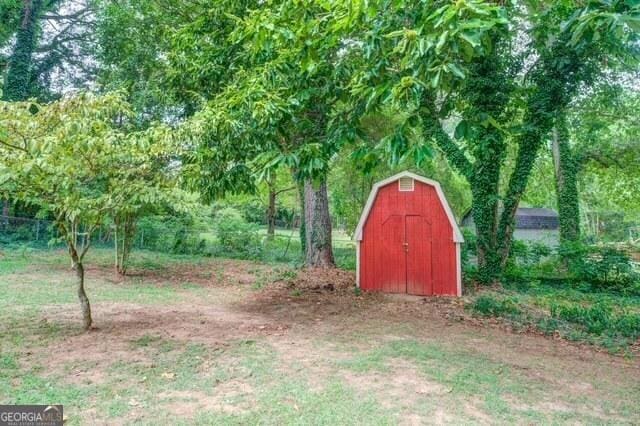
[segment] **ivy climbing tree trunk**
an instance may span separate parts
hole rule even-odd
[[[565,40],[558,40],[550,50],[544,52],[540,59],[538,67],[531,71],[531,78],[536,88],[527,100],[526,109],[523,122],[527,124],[517,140],[518,144],[518,153],[514,169],[510,177],[507,192],[504,198],[504,209],[501,215],[498,231],[499,252],[501,260],[501,267],[505,266],[510,252],[515,224],[515,214],[526,187],[541,146],[550,133],[555,124],[555,118],[562,114],[578,89],[580,83],[591,79],[595,70],[583,65],[583,61]],[[575,77],[580,74],[580,78]]]
[[[329,212],[329,204],[326,179],[322,181],[319,185],[315,185],[311,180],[307,179],[304,182],[304,220],[305,242],[305,264],[310,267],[331,268],[335,267],[334,257],[332,249],[331,220]]]
[[[23,0],[21,13],[20,24],[16,33],[15,43],[8,60],[6,75],[3,87],[2,100],[7,101],[23,101],[28,98],[31,80],[32,76],[31,71],[33,59],[33,55],[37,44],[37,20],[42,8],[43,0]],[[5,199],[3,202],[3,215],[8,216],[9,200]]]
[[[577,165],[570,144],[568,131],[564,118],[560,116],[556,121],[556,124],[552,132],[552,153],[556,182],[556,190],[560,227],[560,241],[575,241],[579,239],[580,233],[580,220],[579,203],[577,183]]]
[[[484,152],[477,152],[476,164],[481,164],[485,166],[474,168],[474,174],[471,180],[471,187],[473,200],[472,207],[472,214],[476,228],[477,240],[477,251],[479,280],[486,283],[495,281],[498,277],[500,271],[498,267],[500,262],[497,252],[497,227],[499,200],[497,196],[499,188],[500,174],[500,162],[495,159],[483,158],[498,155],[504,155],[504,143],[501,138],[495,139],[495,135],[487,134],[481,143],[484,148]],[[490,168],[488,164],[493,160],[494,164]]]
[[[507,192],[504,198],[504,207],[501,215],[497,233],[498,249],[498,254],[500,261],[500,267],[503,268],[507,262],[511,248],[515,226],[515,216],[521,199],[526,189],[527,183],[539,151],[543,139],[541,135],[548,133],[541,127],[532,127],[519,142],[519,148],[514,169],[510,177]]]
[[[23,0],[23,4],[20,23],[16,36],[14,47],[8,62],[8,68],[4,88],[3,99],[9,101],[17,101],[24,100],[28,97],[31,78],[31,71],[33,59],[33,55],[37,44],[37,36],[38,30],[37,26],[38,16],[42,12],[43,0]]]
[[[437,117],[436,101],[433,97],[424,99],[425,113],[423,117],[427,131],[451,163],[470,183],[472,195],[472,213],[477,235],[478,280],[485,283],[495,282],[500,276],[500,260],[497,249],[499,243],[497,238],[500,178],[502,165],[506,156],[506,143],[503,130],[494,124],[495,120],[505,121],[509,113],[506,107],[514,87],[509,78],[496,78],[497,75],[507,75],[509,65],[500,55],[499,48],[492,55],[476,62],[470,69],[467,85],[462,93],[468,102],[468,107],[463,113],[460,130],[456,129],[457,137],[464,138],[470,141],[466,151],[473,159],[473,163],[444,130],[441,123],[432,117]],[[487,117],[492,117],[494,123],[489,122]]]

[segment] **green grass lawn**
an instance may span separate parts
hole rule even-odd
[[[221,256],[238,258],[242,259],[246,258],[255,259],[265,262],[272,263],[277,262],[298,265],[302,264],[301,247],[298,230],[276,228],[275,233],[275,238],[271,240],[266,239],[268,229],[264,226],[260,226],[257,231],[262,237],[261,246],[258,250],[252,251],[251,256],[244,253],[228,253],[218,247],[218,240],[214,231],[204,232],[199,235],[206,243],[206,252],[210,253],[215,256]],[[355,243],[347,234],[340,230],[333,230],[332,235],[332,239],[335,261],[339,268],[350,270],[355,270],[356,265],[355,252]]]
[[[2,250],[0,261],[0,403],[63,403],[68,424],[123,423],[156,424],[325,424],[465,424],[488,423],[511,424],[637,424],[640,420],[640,366],[635,358],[616,357],[537,336],[521,335],[449,320],[419,299],[405,300],[291,288],[278,292],[275,282],[295,278],[299,272],[286,264],[135,252],[132,261],[133,276],[121,281],[112,276],[110,250],[96,249],[88,256],[87,290],[92,302],[96,330],[84,334],[80,329],[80,315],[74,289],[74,277],[64,251],[32,251]],[[544,294],[532,290],[528,297],[544,300]]]

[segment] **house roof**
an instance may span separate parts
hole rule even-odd
[[[515,217],[516,229],[544,229],[551,230],[558,229],[559,225],[559,215],[555,210],[546,208],[538,208],[518,207]],[[466,226],[473,225],[473,219],[471,215],[471,210],[469,210],[463,217],[461,221]]]
[[[400,179],[404,177],[408,177],[423,183],[434,187],[453,230],[453,241],[456,243],[463,243],[464,239],[449,205],[438,182],[408,171],[404,171],[380,181],[374,184],[362,213],[354,234],[354,239],[358,241],[362,241],[362,233],[366,220],[375,201],[377,193],[380,188]]]
[[[516,229],[526,229],[551,230],[558,229],[559,225],[559,216],[554,210],[543,208],[518,208],[515,217]]]

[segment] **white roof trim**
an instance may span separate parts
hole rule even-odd
[[[458,243],[463,243],[464,239],[450,207],[438,182],[413,173],[408,171],[404,171],[374,184],[362,213],[354,234],[354,239],[358,241],[362,241],[362,232],[365,224],[378,192],[380,188],[404,177],[408,177],[434,187],[441,203],[444,207],[445,211],[453,230],[453,242]]]

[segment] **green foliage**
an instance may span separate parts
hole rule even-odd
[[[170,205],[177,210],[188,208],[189,198],[176,187],[177,179],[165,170],[166,163],[175,149],[167,127],[160,126],[139,132],[128,132],[126,126],[116,126],[116,122],[125,120],[130,112],[129,107],[120,94],[110,94],[98,97],[86,93],[45,105],[30,103],[1,103],[0,107],[5,118],[0,128],[0,150],[3,156],[0,166],[0,190],[6,196],[34,206],[53,217],[61,238],[73,248],[78,232],[87,233],[87,240],[108,215],[115,216],[124,213],[133,214],[149,206]]]
[[[482,315],[500,317],[516,328],[527,329],[535,328],[546,334],[560,336],[572,340],[581,341],[605,347],[613,351],[624,351],[640,337],[640,300],[637,295],[618,294],[596,289],[589,286],[574,286],[568,281],[531,281],[521,280],[505,282],[503,289],[495,291],[483,291],[467,305],[469,309]]]
[[[482,294],[476,298],[470,306],[473,311],[485,316],[504,316],[504,317],[516,315],[520,313],[520,310],[516,301],[514,298],[497,298],[486,294]]]
[[[627,87],[617,88],[604,83],[593,96],[587,98],[573,110],[570,119],[575,150],[580,172],[580,190],[581,202],[588,213],[585,217],[585,233],[591,237],[617,240],[626,239],[629,235],[621,222],[626,221],[640,223],[640,205],[637,201],[640,197],[640,168],[636,167],[640,160],[637,137],[640,127],[637,118],[637,112],[640,107],[640,93]],[[624,218],[612,216],[624,212]]]
[[[4,80],[0,84],[1,99],[9,101],[23,101],[33,98],[44,101],[60,98],[60,92],[71,92],[70,88],[82,88],[93,75],[95,68],[92,55],[94,48],[92,36],[95,28],[90,17],[93,1],[43,0],[0,0],[0,65]]]
[[[510,258],[502,279],[503,282],[521,282],[526,286],[533,280],[557,281],[573,287],[596,292],[603,291],[627,295],[640,295],[640,274],[636,271],[628,254],[621,250],[608,246],[601,246],[586,244],[579,241],[562,243],[559,247],[552,248],[542,243],[528,243],[521,241],[515,241],[512,247]]]
[[[530,268],[539,265],[553,253],[553,249],[548,245],[544,243],[536,242],[527,243],[527,242],[518,240],[513,242],[510,255],[512,261],[512,265],[515,265],[519,267]]]
[[[591,84],[604,70],[602,58],[610,56],[619,59],[631,52],[638,35],[628,30],[637,17],[638,7],[627,2],[576,4],[557,2],[528,4],[526,8],[471,2],[437,3],[412,7],[411,2],[396,2],[369,14],[365,20],[372,29],[364,39],[364,59],[362,69],[355,72],[352,94],[358,109],[370,112],[390,105],[404,114],[391,137],[384,139],[389,147],[381,151],[394,162],[413,150],[410,137],[417,131],[423,134],[425,142],[432,142],[470,184],[473,197],[472,209],[478,232],[479,279],[492,282],[502,270],[510,250],[515,212],[525,190],[539,151],[553,124],[555,115],[563,111],[577,95],[581,84]],[[531,41],[525,48],[517,39],[524,36]],[[455,121],[454,129],[445,129],[446,120]],[[501,199],[504,207],[499,218],[496,209]],[[369,162],[370,149],[360,153]]]
[[[20,21],[20,15],[22,3],[20,0],[0,0],[0,20],[3,24],[0,28],[0,47],[4,47],[6,42],[8,41],[17,29]]]
[[[46,247],[50,241],[55,240],[56,236],[55,227],[47,221],[29,220],[19,221],[21,220],[12,219],[0,224],[0,245],[12,247],[24,245],[30,247]]]
[[[590,306],[584,306],[583,305],[566,303],[551,303],[550,308],[551,316],[580,325],[586,333],[597,335],[608,334],[612,336],[618,335],[632,339],[640,337],[640,313],[629,312],[624,310],[615,311],[609,302],[597,302]]]
[[[32,75],[32,66],[33,58],[38,42],[39,25],[37,25],[44,6],[44,0],[34,0],[28,3],[24,3],[20,10],[19,19],[20,24],[17,28],[15,45],[9,61],[9,65],[3,90],[3,100],[16,101],[25,101],[30,93],[30,86]],[[9,8],[16,5],[8,4]]]
[[[140,247],[165,253],[186,254],[201,254],[205,253],[206,244],[204,239],[200,236],[202,232],[206,231],[207,227],[198,219],[188,215],[168,215],[166,216],[145,216],[138,221],[135,242]]]
[[[640,287],[640,274],[634,271],[629,256],[622,251],[611,247],[600,247],[592,245],[588,245],[578,242],[562,244],[558,253],[561,259],[566,262],[570,278],[576,281],[586,281],[594,287],[619,292],[637,291]]]
[[[214,219],[215,223],[215,231],[223,254],[234,256],[245,256],[251,258],[259,257],[262,249],[261,240],[256,225],[246,221],[240,212],[232,208],[226,208],[217,212]]]
[[[476,234],[467,228],[462,228],[464,243],[461,247],[461,259],[463,274],[463,278],[466,282],[475,281],[477,277],[477,270],[476,265],[472,264],[471,258],[477,256],[477,241]]]

